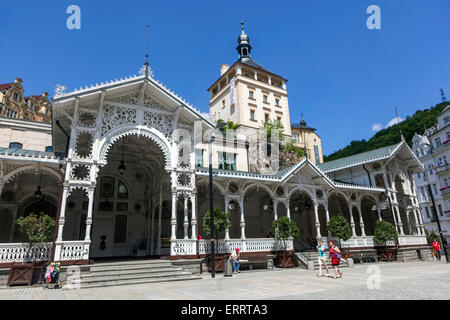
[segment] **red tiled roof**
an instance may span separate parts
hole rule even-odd
[[[12,83],[8,83],[4,84],[0,84],[0,91],[3,91],[11,87]]]

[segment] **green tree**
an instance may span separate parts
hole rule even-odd
[[[212,210],[214,210],[214,226],[215,234],[216,238],[218,238],[218,234],[222,234],[232,225],[231,223],[230,214],[224,211],[217,207],[216,207]],[[210,223],[210,211],[208,210],[205,215],[203,219],[203,231],[205,232],[205,236],[211,234]]]
[[[431,232],[431,233],[427,230],[425,230],[425,232],[427,239],[428,244],[431,245],[434,240],[438,241],[441,245],[440,237],[434,232]]]
[[[398,235],[396,231],[395,226],[391,223],[384,221],[378,220],[375,225],[374,242],[377,243],[384,244],[386,250],[387,242],[390,241],[394,241],[396,240]]]
[[[277,121],[279,120],[269,120],[265,122],[263,122],[262,130],[266,130],[266,135],[268,143],[269,142],[275,130],[278,130],[278,138],[280,142],[283,141],[284,135],[284,128],[282,124]]]
[[[287,252],[287,240],[293,238],[297,238],[299,234],[299,230],[295,222],[291,220],[287,217],[283,216],[272,222],[272,226],[271,230],[277,240],[282,242],[284,247],[284,251]]]
[[[232,131],[236,131],[239,127],[239,124],[236,124],[232,121],[228,121],[225,126],[220,129],[221,133],[222,133],[223,137],[226,137],[227,131],[232,130]],[[219,119],[216,124],[217,126],[225,121],[223,119]]]
[[[327,225],[327,230],[331,232],[333,236],[337,237],[339,240],[339,245],[341,248],[341,240],[346,241],[351,238],[352,234],[352,232],[349,224],[346,219],[342,216],[333,216],[329,221]]]
[[[43,213],[37,215],[33,213],[26,217],[21,217],[16,220],[16,223],[19,227],[20,231],[24,233],[28,237],[29,247],[25,256],[27,259],[30,252],[34,243],[41,243],[48,242],[52,240],[55,224],[55,220]]]
[[[284,150],[292,153],[295,153],[301,157],[303,157],[305,152],[304,151],[303,149],[295,145],[294,144],[292,140],[288,142],[283,146],[283,148]]]
[[[445,108],[450,102],[444,102],[424,110],[418,110],[411,116],[407,116],[405,120],[400,123],[378,131],[373,137],[368,140],[363,139],[359,141],[351,141],[349,145],[323,158],[325,162],[331,161],[369,151],[387,146],[396,144],[401,141],[399,126],[401,127],[404,136],[409,146],[412,147],[412,138],[415,133],[422,134],[426,128],[429,128],[435,125],[437,121],[437,117]]]

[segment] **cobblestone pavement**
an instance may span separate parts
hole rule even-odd
[[[248,300],[281,299],[378,299],[382,300],[393,299],[450,299],[450,266],[443,262],[391,263],[357,264],[353,269],[343,268],[344,275],[343,279],[323,278],[317,278],[317,272],[300,269],[291,269],[271,271],[262,271],[244,272],[232,278],[225,278],[221,273],[213,280],[207,274],[200,280],[145,284],[100,288],[68,290],[51,290],[40,288],[0,289],[0,300],[62,300],[119,300],[130,299],[175,300],[179,299],[194,300]]]

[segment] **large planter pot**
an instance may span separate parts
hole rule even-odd
[[[215,255],[214,258],[215,271],[218,272],[223,272],[224,270],[224,265],[225,259],[224,255]],[[211,272],[211,258],[209,255],[208,260],[209,258],[208,268],[208,272]]]
[[[8,286],[22,285],[26,285],[30,286],[32,282],[33,275],[35,263],[31,263],[15,263],[11,264],[10,271],[8,279]]]
[[[281,253],[277,254],[275,262],[275,265],[280,268],[291,268],[295,267],[294,256],[292,252],[287,252],[289,253]]]

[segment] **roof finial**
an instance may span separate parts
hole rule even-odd
[[[150,27],[151,26],[147,25],[147,36],[146,51],[145,68],[145,77],[148,78],[149,74],[149,64],[148,60],[149,56],[149,31]]]
[[[244,32],[244,21],[242,17],[241,18],[241,30],[243,34]]]
[[[396,116],[397,124],[398,124],[400,133],[401,139],[403,142],[406,142],[405,138],[404,138],[400,124],[398,115],[397,111],[397,107],[395,107]]]

